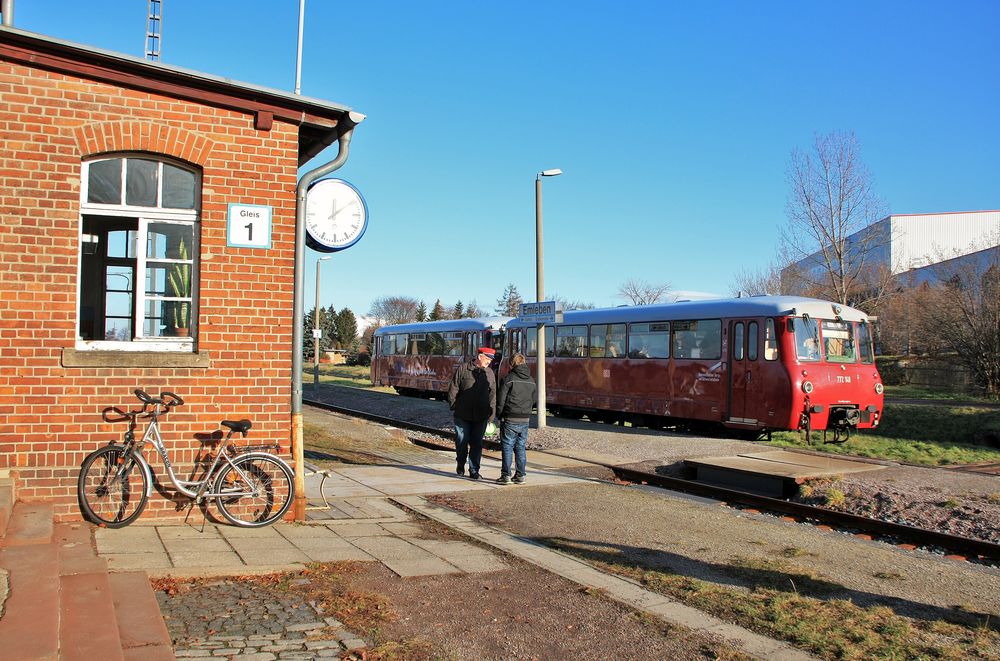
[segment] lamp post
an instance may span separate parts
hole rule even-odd
[[[320,273],[321,262],[328,260],[332,257],[329,255],[318,258],[316,264],[316,275],[315,288],[316,298],[314,314],[314,393],[318,391],[319,382],[320,346],[320,293],[321,289],[320,284]]]
[[[536,176],[535,189],[536,240],[536,301],[541,303],[544,299],[543,245],[542,218],[542,178],[561,175],[561,169],[551,169],[539,172]],[[546,356],[545,327],[543,322],[537,326],[538,355],[537,364],[537,379],[538,405],[537,428],[546,428],[546,399],[545,378]]]

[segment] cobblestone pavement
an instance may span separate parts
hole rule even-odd
[[[249,584],[227,579],[202,584],[189,589],[184,586],[174,595],[162,590],[157,592],[157,598],[175,648],[176,658],[203,658],[263,661],[281,659],[339,658],[344,652],[360,650],[367,645],[364,640],[346,629],[336,618],[326,616],[314,605],[292,595],[284,595],[276,591],[266,591],[265,599],[260,584]],[[296,582],[308,582],[309,578],[300,578]]]

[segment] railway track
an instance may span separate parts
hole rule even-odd
[[[591,464],[611,470],[619,480],[636,484],[645,484],[713,499],[754,512],[768,512],[790,520],[841,529],[867,539],[881,539],[908,549],[923,547],[942,550],[949,557],[987,562],[1000,562],[1000,544],[857,515],[830,509],[797,503],[718,486],[598,462],[586,461]],[[450,437],[450,433],[443,429],[316,401],[304,400],[305,405],[439,438]],[[411,440],[435,449],[453,449],[452,445],[443,441],[439,443],[417,438]],[[543,450],[532,450],[545,454]]]

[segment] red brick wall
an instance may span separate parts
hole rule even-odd
[[[269,132],[255,130],[251,115],[0,62],[0,405],[0,471],[8,468],[17,481],[19,499],[53,501],[58,520],[80,518],[75,492],[78,467],[87,453],[120,436],[125,426],[103,423],[100,412],[107,406],[136,406],[133,388],[176,391],[188,402],[163,419],[162,430],[180,474],[188,474],[201,445],[196,437],[217,431],[219,419],[249,417],[255,422],[249,442],[279,441],[287,454],[289,444],[294,221],[298,128],[276,121]],[[171,156],[198,166],[202,172],[199,350],[211,358],[208,368],[63,367],[63,351],[75,347],[81,162],[92,155],[119,151],[140,151]],[[226,215],[229,202],[272,206],[272,246],[269,250],[226,247]],[[144,516],[180,516],[171,502],[156,492]],[[146,450],[159,482],[170,486],[158,456]]]

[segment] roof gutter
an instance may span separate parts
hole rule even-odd
[[[366,118],[363,114],[348,111],[340,120],[335,131],[339,147],[338,154],[333,160],[304,174],[296,187],[295,253],[294,270],[292,373],[292,449],[295,473],[295,487],[294,516],[296,521],[304,521],[306,508],[302,411],[302,391],[304,328],[304,284],[306,191],[316,180],[337,170],[347,161],[354,128]]]

